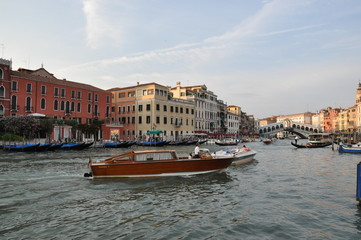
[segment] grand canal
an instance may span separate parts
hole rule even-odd
[[[290,140],[279,140],[269,146],[257,141],[246,145],[258,151],[254,163],[237,167],[232,166],[224,172],[197,176],[143,179],[91,180],[83,178],[83,174],[89,171],[86,165],[90,154],[95,161],[126,151],[122,149],[88,149],[81,151],[38,153],[12,153],[0,152],[0,239],[361,239],[361,212],[355,199],[356,173],[356,166],[361,159],[359,155],[341,154],[328,148],[320,149],[296,149],[290,145]],[[176,147],[182,154],[191,151],[193,147]],[[201,145],[213,151],[221,148],[215,145]]]

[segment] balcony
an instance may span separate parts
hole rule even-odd
[[[10,111],[19,111],[19,107],[20,109],[19,105],[11,105],[10,107]]]

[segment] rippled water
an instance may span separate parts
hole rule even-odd
[[[126,151],[122,149],[90,149],[79,151],[40,153],[0,153],[0,239],[361,239],[361,212],[355,199],[356,165],[361,159],[361,155],[338,154],[329,148],[319,149],[294,149],[286,139],[269,145],[257,142],[246,144],[258,152],[255,161],[247,165],[236,167],[232,166],[224,172],[188,177],[155,178],[145,179],[90,180],[83,178],[83,174],[89,171],[86,166],[90,153],[95,161]],[[175,147],[181,152],[187,153],[194,147]],[[214,145],[202,145],[213,151],[221,147]]]

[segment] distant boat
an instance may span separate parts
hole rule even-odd
[[[150,142],[136,142],[136,145],[141,146],[154,146],[158,147],[159,146],[163,146],[167,144],[167,142],[165,141],[157,141],[159,142],[154,141],[154,142],[152,141]]]
[[[338,151],[341,153],[348,153],[361,154],[361,145],[359,144],[355,144],[353,145],[339,145],[338,147]]]
[[[268,144],[267,145],[272,143],[272,140],[267,138],[268,139],[264,139],[263,142],[264,144]]]
[[[84,176],[91,176],[94,178],[128,178],[151,177],[183,176],[209,173],[225,169],[231,164],[234,158],[233,156],[214,157],[208,152],[203,149],[200,154],[200,158],[178,157],[178,156],[175,150],[131,151],[127,153],[115,156],[99,162],[95,162],[89,161],[89,165],[91,169],[91,173],[84,174]]]
[[[8,151],[25,152],[34,151],[38,148],[40,144],[25,144],[23,145],[5,145],[3,146],[3,150]]]
[[[308,138],[308,142],[304,145],[291,142],[292,145],[298,148],[321,148],[326,147],[332,145],[332,140],[330,136],[330,134],[324,133],[313,133],[315,134],[310,134]]]
[[[88,143],[83,142],[81,143],[68,143],[64,144],[59,148],[62,150],[81,150],[86,148],[92,145],[93,143],[94,142],[90,142]]]
[[[222,140],[216,140],[215,143],[216,144],[220,146],[233,146],[238,145],[239,141],[237,140],[229,139],[226,139]]]

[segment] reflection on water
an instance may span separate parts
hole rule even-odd
[[[287,140],[268,145],[258,142],[246,144],[257,151],[256,160],[249,164],[241,166],[231,166],[226,171],[196,176],[136,179],[86,179],[81,176],[88,171],[87,164],[90,154],[94,160],[102,160],[110,156],[123,153],[127,149],[88,149],[83,151],[39,153],[0,153],[0,215],[1,219],[0,232],[1,239],[51,239],[55,238],[78,239],[204,239],[359,239],[361,222],[360,213],[355,200],[356,165],[360,160],[358,155],[349,155],[333,152],[331,148],[317,149],[295,149]],[[185,154],[193,150],[192,146],[172,147]],[[215,145],[202,145],[214,151],[221,148]]]

